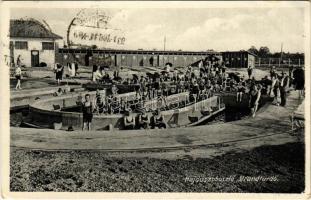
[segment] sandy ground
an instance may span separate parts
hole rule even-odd
[[[147,152],[145,157],[131,157],[122,155],[112,156],[103,152],[84,152],[80,151],[62,152],[50,152],[19,150],[11,147],[11,182],[10,187],[12,191],[91,191],[114,192],[228,192],[299,193],[304,191],[304,142],[293,142],[281,145],[265,145],[246,151],[237,152],[233,151],[213,158],[194,158],[190,155],[174,159],[165,159],[149,158]],[[258,179],[247,180],[248,175]],[[221,179],[228,177],[232,179]]]

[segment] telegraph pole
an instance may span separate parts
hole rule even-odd
[[[283,51],[283,41],[281,44],[281,50],[280,59],[280,63],[282,61]]]

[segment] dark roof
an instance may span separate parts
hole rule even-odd
[[[43,38],[58,39],[62,39],[62,37],[54,33],[50,30],[42,23],[36,20],[31,19],[27,20],[21,19],[17,19],[19,20],[10,20],[10,37],[29,38]]]
[[[59,48],[59,53],[85,53],[89,52],[96,53],[103,53],[110,54],[108,53],[115,54],[141,54],[168,55],[194,55],[199,56],[216,55],[220,55],[220,53],[219,52],[203,51],[163,51],[155,50],[157,51],[151,50],[135,50],[107,49],[93,49],[73,48]]]
[[[241,50],[239,51],[229,51],[221,52],[222,54],[229,53],[247,53],[252,55],[256,57],[257,57],[257,55],[249,51]]]

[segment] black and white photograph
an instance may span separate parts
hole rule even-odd
[[[7,113],[2,122],[2,144],[7,144],[6,154],[7,165],[2,183],[8,190],[7,196],[28,192],[28,199],[39,193],[50,198],[60,192],[70,192],[68,198],[79,198],[73,192],[119,194],[140,194],[149,195],[165,194],[162,198],[174,193],[181,197],[187,193],[189,200],[192,194],[242,194],[298,195],[295,199],[308,197],[310,172],[310,132],[307,112],[310,112],[310,19],[310,1],[268,2],[124,2],[47,2],[14,2],[1,3],[1,112]]]

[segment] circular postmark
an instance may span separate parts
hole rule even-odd
[[[124,45],[126,40],[124,32],[122,29],[115,27],[110,22],[111,16],[106,12],[102,9],[82,9],[72,20],[68,27],[67,34],[67,43],[69,47],[74,46],[88,46],[90,47],[94,45],[101,48],[116,48],[120,45]]]

